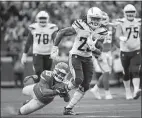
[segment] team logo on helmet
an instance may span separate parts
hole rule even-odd
[[[87,13],[87,22],[92,28],[93,29],[94,29],[100,26],[101,24],[102,15],[102,11],[97,7],[93,7],[89,9]]]

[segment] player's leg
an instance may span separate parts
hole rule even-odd
[[[44,55],[43,58],[43,70],[51,70],[53,60],[50,58],[50,55]]]
[[[25,86],[22,91],[23,94],[26,95],[30,96],[32,99],[27,102],[27,100],[19,110],[19,113],[17,114],[22,115],[26,115],[38,110],[39,109],[43,108],[45,105],[45,104],[39,101],[36,96],[33,90],[33,89],[35,85],[36,84],[32,84],[32,85]]]
[[[83,76],[82,66],[81,59],[76,55],[72,55],[69,60],[70,70],[72,74],[74,82],[73,80],[72,83],[76,88],[78,88],[75,92],[71,100],[68,105],[64,108],[64,110],[63,114],[66,115],[75,115],[77,114],[72,111],[72,110],[75,105],[79,102],[84,95],[84,92],[81,91],[82,87],[80,86],[83,81],[84,77]]]
[[[134,99],[135,99],[139,98],[140,94],[139,88],[140,86],[140,79],[139,75],[141,62],[141,57],[139,49],[138,51],[135,51],[134,54],[133,58],[131,60],[131,69],[130,67],[132,74],[132,78],[133,76],[132,81],[134,89],[134,94],[133,95]]]
[[[111,68],[109,62],[110,64],[110,59],[108,63],[108,57],[104,52],[103,55],[102,54],[100,60],[98,60],[98,64],[100,67],[102,71],[102,75],[100,76],[96,85],[90,90],[94,95],[97,99],[101,99],[101,97],[99,91],[100,86],[101,88],[101,83],[103,83],[103,86],[105,90],[105,99],[112,99],[112,96],[109,89],[109,80]]]
[[[34,99],[32,99],[26,104],[22,106],[19,110],[19,115],[27,115],[40,109],[44,107],[46,105],[44,104],[38,100],[33,98]]]
[[[42,73],[43,69],[43,56],[42,55],[34,54],[33,54],[33,67],[36,75],[38,75],[38,79],[34,81],[36,82],[35,83],[39,82],[40,78],[40,74]]]
[[[36,84],[30,84],[32,85],[28,85],[23,88],[22,91],[23,94],[28,96],[33,97],[34,95],[33,89],[35,85]]]
[[[123,75],[124,73],[123,78],[123,82],[126,93],[126,99],[129,99],[127,100],[132,99],[132,93],[130,87],[130,76],[129,78],[130,74],[129,69],[130,65],[130,61],[129,54],[131,53],[127,52],[129,53],[123,52],[121,51],[120,55],[121,59],[122,66],[123,68]]]

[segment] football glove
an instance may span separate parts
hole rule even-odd
[[[24,65],[27,61],[27,54],[25,53],[24,52],[21,59],[21,63]]]
[[[59,50],[57,46],[53,46],[53,48],[52,48],[50,57],[55,60],[58,56]]]
[[[63,83],[58,83],[53,86],[54,91],[55,89],[56,91],[60,97],[65,97],[68,92],[67,91],[67,85]]]
[[[92,51],[93,56],[98,59],[102,52],[101,50],[97,49],[94,51]]]
[[[88,37],[87,42],[88,45],[91,51],[97,50],[96,49],[96,47],[95,46],[97,42],[97,39],[93,41],[92,36],[92,35]]]

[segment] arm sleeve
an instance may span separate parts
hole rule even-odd
[[[43,95],[48,96],[54,96],[58,94],[56,90],[48,89],[44,87],[42,89]]]
[[[31,32],[31,30],[28,35],[28,39],[27,37],[26,43],[24,47],[24,53],[28,53],[30,47],[33,43],[33,36]]]
[[[68,27],[60,30],[59,31],[56,36],[55,38],[55,42],[54,45],[57,46],[58,46],[60,42],[64,36],[70,36],[76,34],[76,32],[74,28],[72,27]]]

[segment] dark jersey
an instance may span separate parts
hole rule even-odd
[[[56,94],[56,91],[52,89],[54,85],[54,79],[52,75],[52,71],[48,71],[46,70],[42,72],[40,78],[41,76],[40,82],[35,85],[34,88],[34,92],[39,101],[40,101],[46,104],[50,103],[54,98]]]

